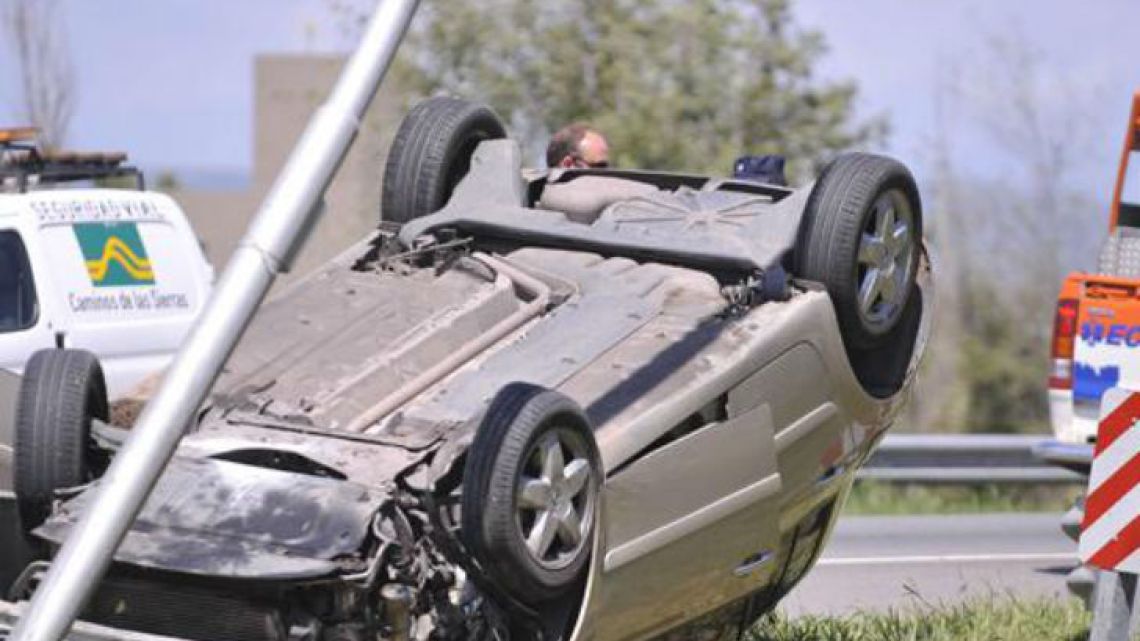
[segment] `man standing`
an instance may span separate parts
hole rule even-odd
[[[607,168],[609,164],[609,148],[605,137],[597,130],[584,123],[574,123],[561,129],[553,135],[546,152],[547,165],[551,168]]]

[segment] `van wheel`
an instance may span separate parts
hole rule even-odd
[[[862,153],[841,155],[826,167],[809,197],[796,250],[797,276],[823,283],[833,302],[847,349],[875,347],[885,342],[902,317],[915,283],[922,243],[922,213],[918,191],[913,178],[904,165],[890,158]]]
[[[469,171],[471,158],[478,144],[486,140],[506,138],[506,131],[498,116],[487,106],[455,98],[439,96],[420,102],[403,120],[390,147],[384,175],[380,220],[402,224],[434,212],[445,206],[457,184]]]
[[[66,349],[50,349],[37,351],[26,364],[18,400],[14,446],[14,490],[22,522],[26,529],[34,528],[49,516],[56,490],[88,483],[106,465],[106,459],[91,440],[91,419],[96,418],[106,421],[108,417],[108,403],[104,375],[96,357],[87,351]]]
[[[565,595],[576,586],[588,566],[596,525],[602,474],[601,459],[587,418],[575,402],[562,394],[529,384],[511,383],[495,396],[482,420],[466,458],[462,495],[462,528],[465,539],[482,566],[500,586],[521,602],[536,605]]]

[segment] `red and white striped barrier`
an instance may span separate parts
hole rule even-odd
[[[1079,543],[1079,555],[1083,562],[1105,570],[1135,574],[1140,573],[1140,392],[1113,387],[1102,396],[1101,415]]]

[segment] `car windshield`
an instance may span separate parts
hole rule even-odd
[[[26,329],[35,324],[38,314],[38,306],[33,279],[26,251],[18,233],[11,231],[0,231],[0,333],[12,332]]]

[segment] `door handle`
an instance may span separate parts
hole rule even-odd
[[[846,471],[847,467],[844,465],[832,465],[826,469],[822,475],[815,481],[814,486],[818,487],[826,485],[840,476]]]
[[[770,561],[773,557],[772,551],[764,550],[752,555],[747,558],[733,570],[733,575],[742,578],[749,576],[756,570]]]

